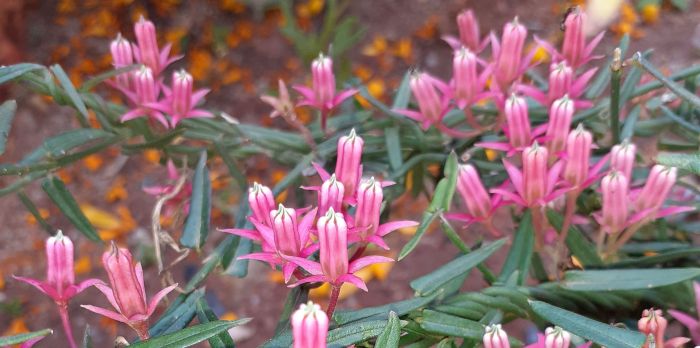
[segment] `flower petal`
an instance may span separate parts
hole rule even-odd
[[[394,221],[382,224],[378,228],[376,232],[377,235],[382,237],[398,229],[416,226],[420,223],[414,221],[404,220],[402,221]]]
[[[103,308],[95,306],[89,305],[81,305],[81,307],[88,310],[93,312],[104,316],[114,320],[117,321],[128,324],[129,322],[128,318],[127,318],[123,315]]]
[[[394,262],[394,260],[388,257],[380,256],[365,256],[358,259],[350,263],[348,269],[349,273],[354,273],[367,266],[377,263],[383,263]]]
[[[176,283],[172,285],[163,289],[154,295],[150,302],[148,306],[148,311],[147,313],[149,317],[151,316],[157,307],[158,303],[169,293],[177,287],[179,285]]]

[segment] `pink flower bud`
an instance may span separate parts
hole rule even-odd
[[[336,213],[331,207],[327,213],[318,220],[317,224],[318,236],[320,247],[320,262],[323,273],[328,278],[331,283],[335,283],[340,277],[348,273],[348,266],[347,235],[348,231],[346,223],[341,213]]]
[[[524,45],[527,34],[527,29],[519,23],[517,17],[513,21],[505,24],[503,31],[500,50],[496,59],[494,73],[496,80],[504,91],[511,83],[520,77],[522,56]]]
[[[420,112],[424,117],[432,123],[436,123],[441,122],[443,111],[443,104],[436,88],[432,82],[430,76],[425,73],[416,71],[411,75],[410,86],[411,90],[416,99]]]
[[[59,230],[55,236],[48,238],[45,247],[48,265],[47,270],[47,283],[53,286],[59,297],[63,297],[65,290],[70,286],[74,284],[74,247],[72,241]]]
[[[132,256],[128,249],[122,248],[118,248],[113,244],[112,251],[105,252],[102,258],[103,264],[108,275],[117,308],[121,314],[128,318],[132,318],[136,316],[148,316],[148,305],[146,301],[145,294],[142,269],[140,264],[134,265]]]
[[[657,347],[663,347],[664,335],[668,324],[666,319],[663,316],[663,310],[651,308],[643,311],[642,318],[638,322],[638,330],[648,336],[652,333],[656,341]]]
[[[572,89],[574,78],[573,69],[567,65],[565,61],[555,63],[550,65],[550,66],[548,97],[548,102],[550,103],[567,95]]]
[[[546,132],[547,142],[547,146],[552,155],[556,155],[565,150],[566,143],[569,132],[574,111],[574,106],[573,101],[566,96],[562,98],[554,101],[550,109],[548,126]]]
[[[624,229],[628,216],[628,181],[622,173],[614,171],[604,177],[601,182],[602,200],[602,224],[609,234],[614,234],[619,232]]]
[[[270,212],[274,209],[275,201],[271,190],[267,186],[261,185],[255,182],[248,192],[248,201],[255,220],[268,226],[271,226]]]
[[[131,45],[129,41],[125,39],[119,34],[116,39],[111,42],[110,49],[114,67],[119,68],[125,67],[133,64],[133,54]],[[117,85],[122,88],[126,89],[130,89],[130,79],[131,73],[123,73],[116,76]]]
[[[536,204],[539,201],[544,198],[547,192],[548,174],[548,159],[549,153],[547,148],[540,146],[536,141],[535,144],[523,150],[523,180],[524,200],[530,205]]]
[[[317,101],[326,108],[331,109],[336,90],[336,86],[335,77],[333,71],[333,63],[331,58],[320,54],[319,57],[312,62],[312,87]]]
[[[492,209],[491,199],[482,182],[477,171],[473,165],[470,164],[460,165],[457,183],[457,188],[461,196],[467,207],[469,214],[475,218],[485,219],[489,217]]]
[[[466,47],[474,51],[478,51],[480,47],[480,30],[478,21],[473,11],[470,9],[461,12],[457,17],[457,21],[460,39],[461,43]]]
[[[297,256],[302,247],[301,245],[297,222],[297,215],[295,209],[287,208],[280,204],[277,210],[272,210],[270,213],[270,217],[272,221],[272,227],[276,249],[279,254],[293,256]]]
[[[564,171],[564,177],[567,182],[573,186],[580,186],[588,178],[589,170],[589,163],[592,141],[592,134],[583,128],[583,124],[579,124],[576,130],[571,131],[568,137],[566,147],[567,156],[566,161],[566,165]]]
[[[613,146],[610,153],[610,165],[612,170],[616,170],[620,172],[630,181],[632,181],[632,172],[635,160],[636,152],[636,146],[632,143],[626,140],[621,144]]]
[[[144,64],[158,74],[161,70],[160,61],[160,54],[156,36],[156,31],[153,22],[147,20],[142,16],[134,26],[134,30],[137,41],[139,52],[138,58],[141,63]]]
[[[545,344],[544,348],[569,348],[571,340],[571,334],[568,332],[557,326],[553,327],[548,327],[545,331]]]
[[[318,197],[319,215],[324,215],[331,208],[337,211],[341,211],[344,197],[344,187],[343,183],[337,180],[334,173],[330,178],[323,183],[318,193]]]
[[[383,193],[381,184],[372,177],[368,180],[362,182],[358,190],[357,197],[357,204],[355,212],[355,227],[361,228],[360,235],[362,240],[366,240],[367,237],[375,235],[379,226],[381,209],[383,198]]]
[[[566,17],[564,24],[565,26],[565,31],[562,50],[563,57],[574,67],[578,67],[582,62],[586,55],[585,50],[586,48],[584,28],[584,22],[586,18],[586,14],[577,7]]]
[[[485,327],[485,333],[483,339],[484,348],[510,348],[510,346],[507,333],[502,329],[501,324],[493,324]]]
[[[637,212],[647,209],[657,210],[662,206],[676,180],[677,174],[676,168],[672,167],[666,167],[662,165],[655,165],[650,172],[647,181],[638,196],[635,202],[635,208]]]
[[[147,103],[153,103],[157,102],[158,94],[158,89],[156,83],[154,79],[152,70],[146,66],[142,66],[140,70],[136,72],[134,76],[135,84],[135,94],[138,102],[141,106]]]
[[[476,95],[479,89],[479,77],[477,73],[477,62],[476,57],[473,52],[466,48],[462,47],[460,50],[455,51],[453,62],[454,99],[460,104],[459,107],[466,107],[470,102],[474,101]],[[441,105],[439,109],[443,109]]]
[[[530,145],[532,141],[530,122],[526,103],[524,99],[513,94],[506,102],[505,107],[505,111],[506,123],[508,132],[507,136],[512,147],[517,149],[525,147]]]
[[[320,306],[310,301],[306,304],[301,304],[298,310],[293,313],[291,319],[291,323],[293,331],[293,348],[326,348],[326,340],[329,322],[326,313],[321,310]]]
[[[345,196],[350,197],[354,195],[361,176],[361,161],[364,143],[362,138],[356,135],[354,128],[348,136],[343,136],[339,138],[337,146],[337,159],[335,173],[337,178],[344,186]]]
[[[183,69],[173,73],[172,100],[172,110],[174,115],[186,115],[191,109],[191,104],[193,88],[193,77]]]

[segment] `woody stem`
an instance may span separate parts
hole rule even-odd
[[[66,337],[71,348],[76,348],[77,346],[74,339],[72,331],[68,312],[67,303],[58,303],[58,307],[59,313],[66,336]]]
[[[333,283],[328,307],[326,311],[327,316],[330,320],[331,319],[336,307],[340,293],[341,287],[342,287],[342,283],[337,285]]]

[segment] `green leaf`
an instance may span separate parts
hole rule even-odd
[[[87,108],[70,79],[60,65],[54,65],[49,68],[54,74],[58,80],[65,90],[73,105],[79,112],[82,117],[80,120],[83,126],[89,125],[88,120],[88,113]]]
[[[349,324],[339,328],[329,331],[327,338],[327,347],[344,347],[368,340],[381,334],[387,324],[387,320],[373,320],[371,321],[366,321]]]
[[[93,88],[106,80],[119,75],[125,73],[135,70],[141,65],[137,64],[134,64],[132,65],[126,66],[111,70],[105,72],[91,78],[84,83],[82,85],[80,89],[83,92],[87,92]]]
[[[43,181],[42,186],[43,189],[54,203],[75,227],[90,240],[96,242],[100,242],[102,241],[94,228],[81,210],[78,204],[71,194],[67,189],[62,181],[57,177],[48,177]]]
[[[399,319],[396,313],[392,311],[389,313],[389,317],[386,326],[382,332],[378,337],[375,344],[375,348],[398,348],[401,334],[401,324]]]
[[[618,270],[604,270],[570,271],[566,272],[562,286],[568,289],[578,291],[600,291],[633,290],[648,289],[673,284],[691,279],[700,276],[700,268],[666,268],[662,269],[640,269]]]
[[[612,62],[612,58],[610,58],[604,66],[600,69],[595,77],[589,85],[589,87],[585,94],[586,99],[594,99],[601,95],[609,83],[610,79],[611,70],[608,68]],[[618,45],[622,52],[622,56],[624,57],[628,48],[630,40],[629,35],[625,34],[621,39]]]
[[[82,344],[82,348],[92,348],[93,346],[93,341],[92,337],[91,328],[89,325],[85,325],[85,328],[83,336]]]
[[[479,249],[475,250],[470,253],[459,257],[453,260],[434,271],[424,276],[411,281],[410,285],[418,294],[427,294],[439,289],[452,280],[468,272],[473,268],[488,258],[492,254],[505,244],[506,239],[504,238],[483,246]]]
[[[187,326],[194,317],[196,313],[198,300],[203,297],[205,292],[203,288],[202,289],[198,289],[187,295],[180,295],[159,319],[149,330],[151,337],[155,337],[175,332]]]
[[[202,151],[197,165],[195,169],[192,185],[192,193],[190,201],[190,209],[183,229],[183,233],[180,242],[184,247],[200,249],[206,241],[208,234],[211,215],[211,186],[208,168],[206,167],[207,157],[206,151]]]
[[[22,343],[31,339],[46,336],[54,332],[50,329],[43,329],[43,330],[26,333],[10,336],[6,336],[0,337],[0,347],[10,346],[11,345]]]
[[[29,63],[22,63],[20,64],[0,67],[0,84],[2,84],[13,79],[20,77],[28,72],[34,71],[36,70],[45,69],[45,67],[41,65]]]
[[[285,332],[289,331],[290,327],[290,322],[291,316],[295,310],[297,310],[301,304],[308,301],[308,296],[309,288],[304,286],[298,286],[291,289],[288,295],[284,305],[283,310],[277,325],[275,329],[275,337]]]
[[[338,325],[344,325],[351,322],[368,319],[386,319],[389,312],[394,312],[400,316],[404,315],[412,311],[425,306],[433,301],[439,294],[439,292],[435,292],[429,296],[421,297],[417,297],[412,299],[391,303],[385,305],[373,307],[369,307],[356,310],[339,310],[334,313],[333,318]]]
[[[484,334],[484,326],[478,322],[443,313],[431,310],[424,310],[422,320],[420,324],[422,328],[428,331],[442,335],[460,337],[481,340]]]
[[[18,197],[27,210],[31,213],[34,218],[41,226],[46,232],[52,235],[56,229],[47,222],[41,215],[38,209],[31,200],[24,192],[21,191],[17,193]]]
[[[695,133],[700,133],[700,127],[688,121],[682,117],[676,114],[669,109],[665,106],[660,106],[660,110],[664,113],[663,114],[672,120],[677,123],[685,129],[687,129]]]
[[[630,139],[634,134],[635,128],[641,112],[641,108],[639,104],[636,104],[633,108],[628,114],[624,122],[620,135],[621,140]]]
[[[697,175],[700,175],[700,153],[687,154],[683,153],[660,153],[656,159],[657,163],[667,166],[675,167],[681,169],[689,171]]]
[[[243,325],[252,319],[239,319],[241,320],[229,321],[219,320],[186,328],[169,334],[153,338],[146,341],[130,344],[129,347],[138,348],[182,348],[191,346],[224,332],[236,326]]]
[[[642,346],[646,339],[644,335],[638,332],[619,328],[593,320],[569,311],[561,309],[546,303],[538,301],[532,301],[530,303],[532,310],[544,319],[554,324],[559,326],[573,334],[596,343],[602,346],[620,348],[638,348]]]
[[[521,220],[512,245],[502,269],[498,279],[499,283],[505,283],[513,272],[518,272],[518,285],[523,285],[526,279],[530,267],[534,244],[534,233],[531,216],[529,209],[523,216]]]
[[[410,87],[410,78],[411,72],[409,71],[404,74],[404,76],[398,89],[392,105],[392,109],[404,109],[408,106],[411,94]]]
[[[400,261],[410,254],[415,248],[420,240],[427,230],[428,228],[440,213],[440,211],[426,211],[423,215],[421,222],[418,227],[415,233],[406,245],[404,246],[399,254],[397,261]]]
[[[696,108],[700,108],[700,97],[689,91],[682,86],[665,76],[645,58],[638,51],[633,58],[633,62],[645,70],[678,96],[690,103]]]
[[[670,2],[673,6],[682,11],[686,11],[689,10],[690,6],[690,1],[686,0],[670,0]]]
[[[398,127],[389,127],[391,128],[386,128],[384,132],[387,151],[390,166],[392,170],[396,170],[402,166],[403,162],[401,148],[401,144]]]
[[[585,266],[602,266],[603,262],[597,253],[594,245],[586,239],[586,238],[579,229],[572,224],[569,229],[569,231],[566,239],[566,243],[572,255],[573,255]],[[549,221],[556,230],[560,232],[563,222],[563,217],[558,213],[552,210],[547,210],[547,216]]]
[[[4,153],[6,148],[6,144],[10,131],[11,127],[15,114],[17,105],[15,100],[9,100],[0,105],[0,156]]]
[[[36,163],[47,157],[53,158],[66,155],[70,151],[78,147],[86,144],[92,141],[109,139],[115,136],[113,134],[97,129],[82,128],[84,129],[74,129],[46,139],[41,146],[37,148],[19,162],[20,165],[27,165]]]
[[[197,302],[197,317],[200,323],[203,324],[216,321],[219,319],[216,315],[211,309],[204,298],[200,298]],[[234,343],[231,337],[228,332],[224,331],[219,334],[211,337],[207,340],[211,348],[231,348],[235,347]]]
[[[458,161],[456,153],[452,150],[446,162],[444,172],[445,178],[447,178],[447,182],[444,195],[442,207],[445,211],[449,211],[451,207],[452,200],[456,189],[458,177]]]

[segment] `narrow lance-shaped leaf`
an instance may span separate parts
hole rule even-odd
[[[685,154],[681,153],[662,153],[657,156],[657,163],[665,165],[670,166],[689,171],[697,175],[700,175],[700,153]]]
[[[695,278],[700,276],[700,268],[666,268],[664,269],[641,269],[607,270],[569,271],[565,273],[565,278],[561,285],[565,288],[578,291],[604,291],[649,289],[673,284]]]
[[[386,320],[376,320],[372,321],[363,321],[349,324],[329,331],[327,338],[327,347],[345,347],[371,339],[382,333],[387,322]]]
[[[211,309],[204,298],[200,298],[197,302],[197,317],[200,324],[203,324],[216,321],[219,319],[216,315]],[[222,331],[222,332],[208,339],[208,342],[211,348],[231,348],[235,347],[234,343],[231,337],[227,331]]]
[[[2,84],[13,79],[20,77],[25,74],[29,72],[38,70],[45,69],[45,67],[41,65],[30,63],[21,63],[16,65],[4,66],[0,67],[0,84]]]
[[[88,117],[88,113],[87,108],[75,87],[68,76],[65,72],[60,65],[54,65],[50,67],[50,68],[66,92],[71,101],[72,104],[80,114],[82,116],[78,119],[84,127],[89,126]]]
[[[657,79],[670,90],[681,98],[689,102],[697,108],[700,108],[700,97],[687,90],[677,83],[665,76],[645,58],[638,51],[633,58],[633,62],[638,65]]]
[[[49,197],[74,226],[91,241],[98,242],[102,241],[96,231],[82,211],[77,203],[62,181],[57,177],[49,177],[44,180],[42,187]]]
[[[377,339],[375,344],[375,348],[398,348],[401,334],[401,323],[396,313],[392,311],[389,315],[388,321],[384,329]]]
[[[129,345],[130,348],[178,348],[189,347],[201,342],[228,330],[234,327],[242,325],[250,321],[250,319],[241,319],[234,321],[214,321],[190,327],[165,335],[153,338],[146,341],[138,342]]]
[[[199,249],[206,241],[208,235],[211,213],[211,186],[208,169],[206,166],[207,156],[205,151],[203,151],[196,166],[192,184],[192,193],[190,201],[190,209],[184,227],[182,236],[180,242],[184,247]]]
[[[447,178],[447,182],[444,195],[442,207],[445,211],[449,211],[451,206],[452,200],[456,189],[458,177],[458,162],[456,154],[453,150],[449,156],[446,162],[444,172],[445,178]]]
[[[150,337],[155,337],[175,332],[187,326],[194,317],[197,309],[197,301],[204,296],[204,289],[198,289],[193,292],[185,296],[181,295],[174,301],[168,309],[149,330]]]
[[[515,235],[514,240],[498,279],[503,284],[514,272],[518,271],[517,282],[518,285],[523,285],[530,268],[532,254],[534,246],[534,233],[530,211],[527,211],[523,216],[518,229]]]
[[[21,343],[36,338],[45,336],[53,333],[52,329],[43,329],[43,330],[10,336],[6,336],[0,337],[0,347],[3,347]]]
[[[17,105],[15,100],[9,100],[0,105],[0,156],[5,152],[6,144],[10,131],[11,127],[15,114]]]

